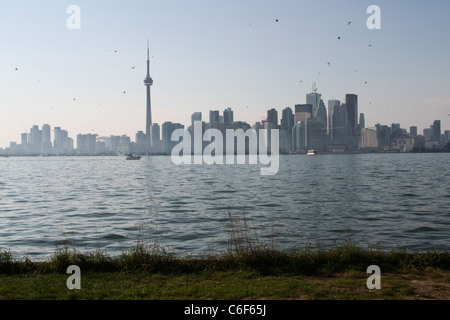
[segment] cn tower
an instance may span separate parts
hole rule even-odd
[[[150,86],[152,86],[153,82],[152,78],[150,76],[150,70],[149,49],[149,44],[147,47],[147,74],[145,79],[144,80],[144,84],[146,87],[147,96],[146,113],[146,134],[147,142],[151,143],[150,142],[150,137],[151,137],[150,133],[150,129],[152,124],[151,111],[151,101],[150,90]]]

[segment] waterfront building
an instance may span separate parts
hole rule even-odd
[[[289,153],[292,149],[292,129],[294,126],[294,114],[291,108],[287,107],[282,111],[282,115],[280,129],[280,152],[285,153]]]
[[[439,120],[435,120],[433,123],[433,136],[432,140],[437,142],[440,143],[441,139],[441,121]]]
[[[167,154],[170,154],[174,146],[180,142],[178,141],[171,141],[171,137],[173,132],[177,129],[184,129],[184,126],[178,123],[173,123],[169,121],[168,122],[164,122],[161,127],[162,129],[162,151]]]
[[[219,110],[210,110],[209,113],[209,128],[217,128],[220,122],[220,117]]]
[[[234,114],[231,108],[228,108],[223,111],[223,123],[225,124],[229,124],[234,122]]]
[[[376,151],[378,147],[377,129],[366,128],[362,128],[361,131],[360,148],[364,151]]]

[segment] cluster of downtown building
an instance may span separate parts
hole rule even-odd
[[[394,122],[391,126],[378,124],[371,128],[366,128],[364,113],[358,113],[358,96],[354,94],[346,94],[344,103],[338,100],[329,100],[326,107],[319,93],[313,92],[306,95],[306,103],[284,108],[279,119],[278,111],[273,108],[267,111],[267,119],[252,124],[234,120],[234,111],[230,108],[226,108],[221,116],[219,110],[209,110],[209,122],[203,121],[201,112],[194,112],[191,117],[191,124],[187,129],[192,135],[195,122],[201,123],[203,133],[209,129],[219,129],[225,138],[227,129],[241,129],[246,132],[251,129],[257,132],[265,128],[268,142],[271,129],[279,129],[279,152],[283,154],[296,153],[306,153],[310,148],[323,153],[372,152],[394,152],[435,151],[444,150],[450,140],[448,129],[442,134],[440,120],[435,120],[430,127],[423,130],[423,135],[419,135],[415,126],[410,127],[409,131],[401,128],[400,124]],[[51,138],[51,126],[45,123],[40,130],[35,124],[28,133],[21,133],[21,144],[11,142],[9,148],[0,149],[0,155],[109,155],[132,154],[170,154],[172,149],[179,141],[171,141],[172,133],[177,129],[186,127],[180,123],[164,122],[161,126],[156,123],[151,124],[150,137],[142,131],[137,131],[134,142],[128,135],[114,136],[100,136],[96,134],[77,134],[75,150],[73,138],[70,138],[67,131],[55,126],[53,132],[53,144]],[[210,142],[204,141],[203,148]]]

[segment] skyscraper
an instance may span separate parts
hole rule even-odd
[[[49,154],[52,152],[51,133],[51,129],[50,125],[46,124],[45,123],[42,127],[42,138],[41,153],[44,154]]]
[[[365,128],[365,118],[364,113],[360,113],[359,128],[361,129]]]
[[[313,118],[315,115],[319,107],[321,96],[319,93],[314,92],[306,95],[306,104],[308,104],[312,105],[312,112]]]
[[[136,144],[140,146],[146,144],[146,142],[147,142],[145,133],[143,131],[139,131],[136,133],[135,140]]]
[[[358,132],[358,102],[357,95],[353,94],[346,94],[346,106],[350,128],[350,135],[353,136],[357,136]]]
[[[61,127],[55,127],[54,130],[54,153],[59,154],[64,154],[72,153],[73,149],[73,139],[68,137],[68,133],[66,130],[62,130]]]
[[[226,124],[229,124],[233,122],[234,121],[233,110],[232,112],[231,108],[228,108],[223,111],[223,117],[224,121],[222,121]]]
[[[278,126],[278,113],[276,109],[273,108],[267,111],[267,123],[269,123],[270,128],[276,128],[274,127]]]
[[[450,141],[450,130],[445,130],[444,133],[444,137],[443,142],[447,142]]]
[[[335,107],[340,105],[340,102],[341,101],[332,99],[333,100],[328,100],[328,122],[327,131],[330,136],[330,139],[332,139],[332,126],[333,126],[332,122],[333,112]]]
[[[153,123],[151,126],[151,143],[153,152],[159,152],[161,148],[160,147],[160,127],[158,123]]]
[[[350,129],[349,136],[349,140],[348,145],[350,150],[358,148],[358,137],[359,133],[358,118],[358,99],[357,95],[353,94],[346,94],[346,106],[348,117],[349,131]]]
[[[271,152],[271,134],[273,129],[279,129],[278,122],[278,111],[274,108],[273,108],[267,111],[267,118],[265,122],[264,123],[264,129],[266,130],[266,134],[265,141],[259,141],[259,143],[265,143],[267,147],[268,152]]]
[[[316,150],[322,152],[326,150],[326,124],[318,119],[307,120],[307,135],[308,147]]]
[[[217,128],[219,123],[220,123],[220,117],[219,110],[210,110],[209,113],[209,122],[210,128]]]
[[[365,118],[364,113],[360,113],[358,129],[358,144],[361,148],[362,144],[362,130],[365,129]]]
[[[292,110],[290,107],[286,107],[282,112],[281,125],[281,130],[285,130],[287,132],[291,132],[294,125],[294,115]]]
[[[306,97],[306,103],[312,105],[312,119],[321,122],[326,125],[327,123],[327,112],[323,101],[321,98],[321,94],[314,92],[313,93],[307,94]]]
[[[434,129],[432,124],[430,127],[431,128],[424,128],[423,131],[423,135],[426,141],[427,140],[431,140],[433,139],[433,135]]]
[[[172,148],[179,142],[177,141],[172,141],[171,138],[173,132],[177,129],[184,129],[184,126],[178,123],[173,123],[169,121],[168,122],[164,122],[161,127],[162,131],[162,148],[164,153],[170,154],[172,150]]]
[[[31,129],[30,130],[30,137],[29,141],[30,145],[30,149],[29,150],[31,154],[39,154],[41,153],[42,139],[42,131],[40,130],[39,129],[38,125],[33,125]]]
[[[286,107],[282,112],[280,138],[280,149],[284,152],[290,152],[292,148],[292,129],[294,126],[294,115],[292,110],[290,107]]]
[[[202,113],[200,112],[194,112],[191,116],[191,122],[192,128],[194,123],[196,121],[202,121]]]
[[[150,86],[152,86],[153,82],[152,78],[150,76],[150,70],[149,49],[149,45],[147,48],[147,74],[145,79],[144,80],[144,84],[146,87],[147,98],[146,103],[147,101],[146,108],[146,132],[147,142],[150,143],[151,135],[151,127],[152,123],[151,110],[151,101],[150,90]]]
[[[334,145],[341,145],[348,146],[349,130],[349,124],[347,108],[347,104],[342,104],[338,105],[335,105],[333,109],[332,118],[331,138],[332,137],[331,143]]]
[[[28,141],[28,134],[26,133],[22,133],[21,136],[21,143],[23,146],[27,145]]]
[[[295,151],[305,151],[308,144],[307,142],[306,127],[306,123],[302,121],[298,121],[293,127],[292,130],[292,149]]]
[[[441,142],[441,121],[439,120],[435,120],[433,123],[433,141]]]

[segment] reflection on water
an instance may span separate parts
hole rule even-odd
[[[281,156],[278,175],[261,177],[259,165],[174,165],[169,157],[144,157],[139,161],[126,161],[121,157],[15,157],[0,159],[0,248],[13,250],[18,257],[27,255],[34,259],[41,259],[54,252],[56,245],[63,240],[81,250],[101,249],[113,254],[130,248],[140,235],[149,241],[159,241],[177,254],[206,254],[214,248],[217,252],[226,250],[230,228],[228,212],[241,219],[245,216],[261,238],[272,236],[281,248],[303,247],[307,242],[326,247],[350,238],[362,246],[379,244],[391,248],[398,245],[414,250],[436,248],[449,251],[450,227],[450,213],[449,154],[363,154],[359,155],[320,155],[313,157],[303,155]]]

